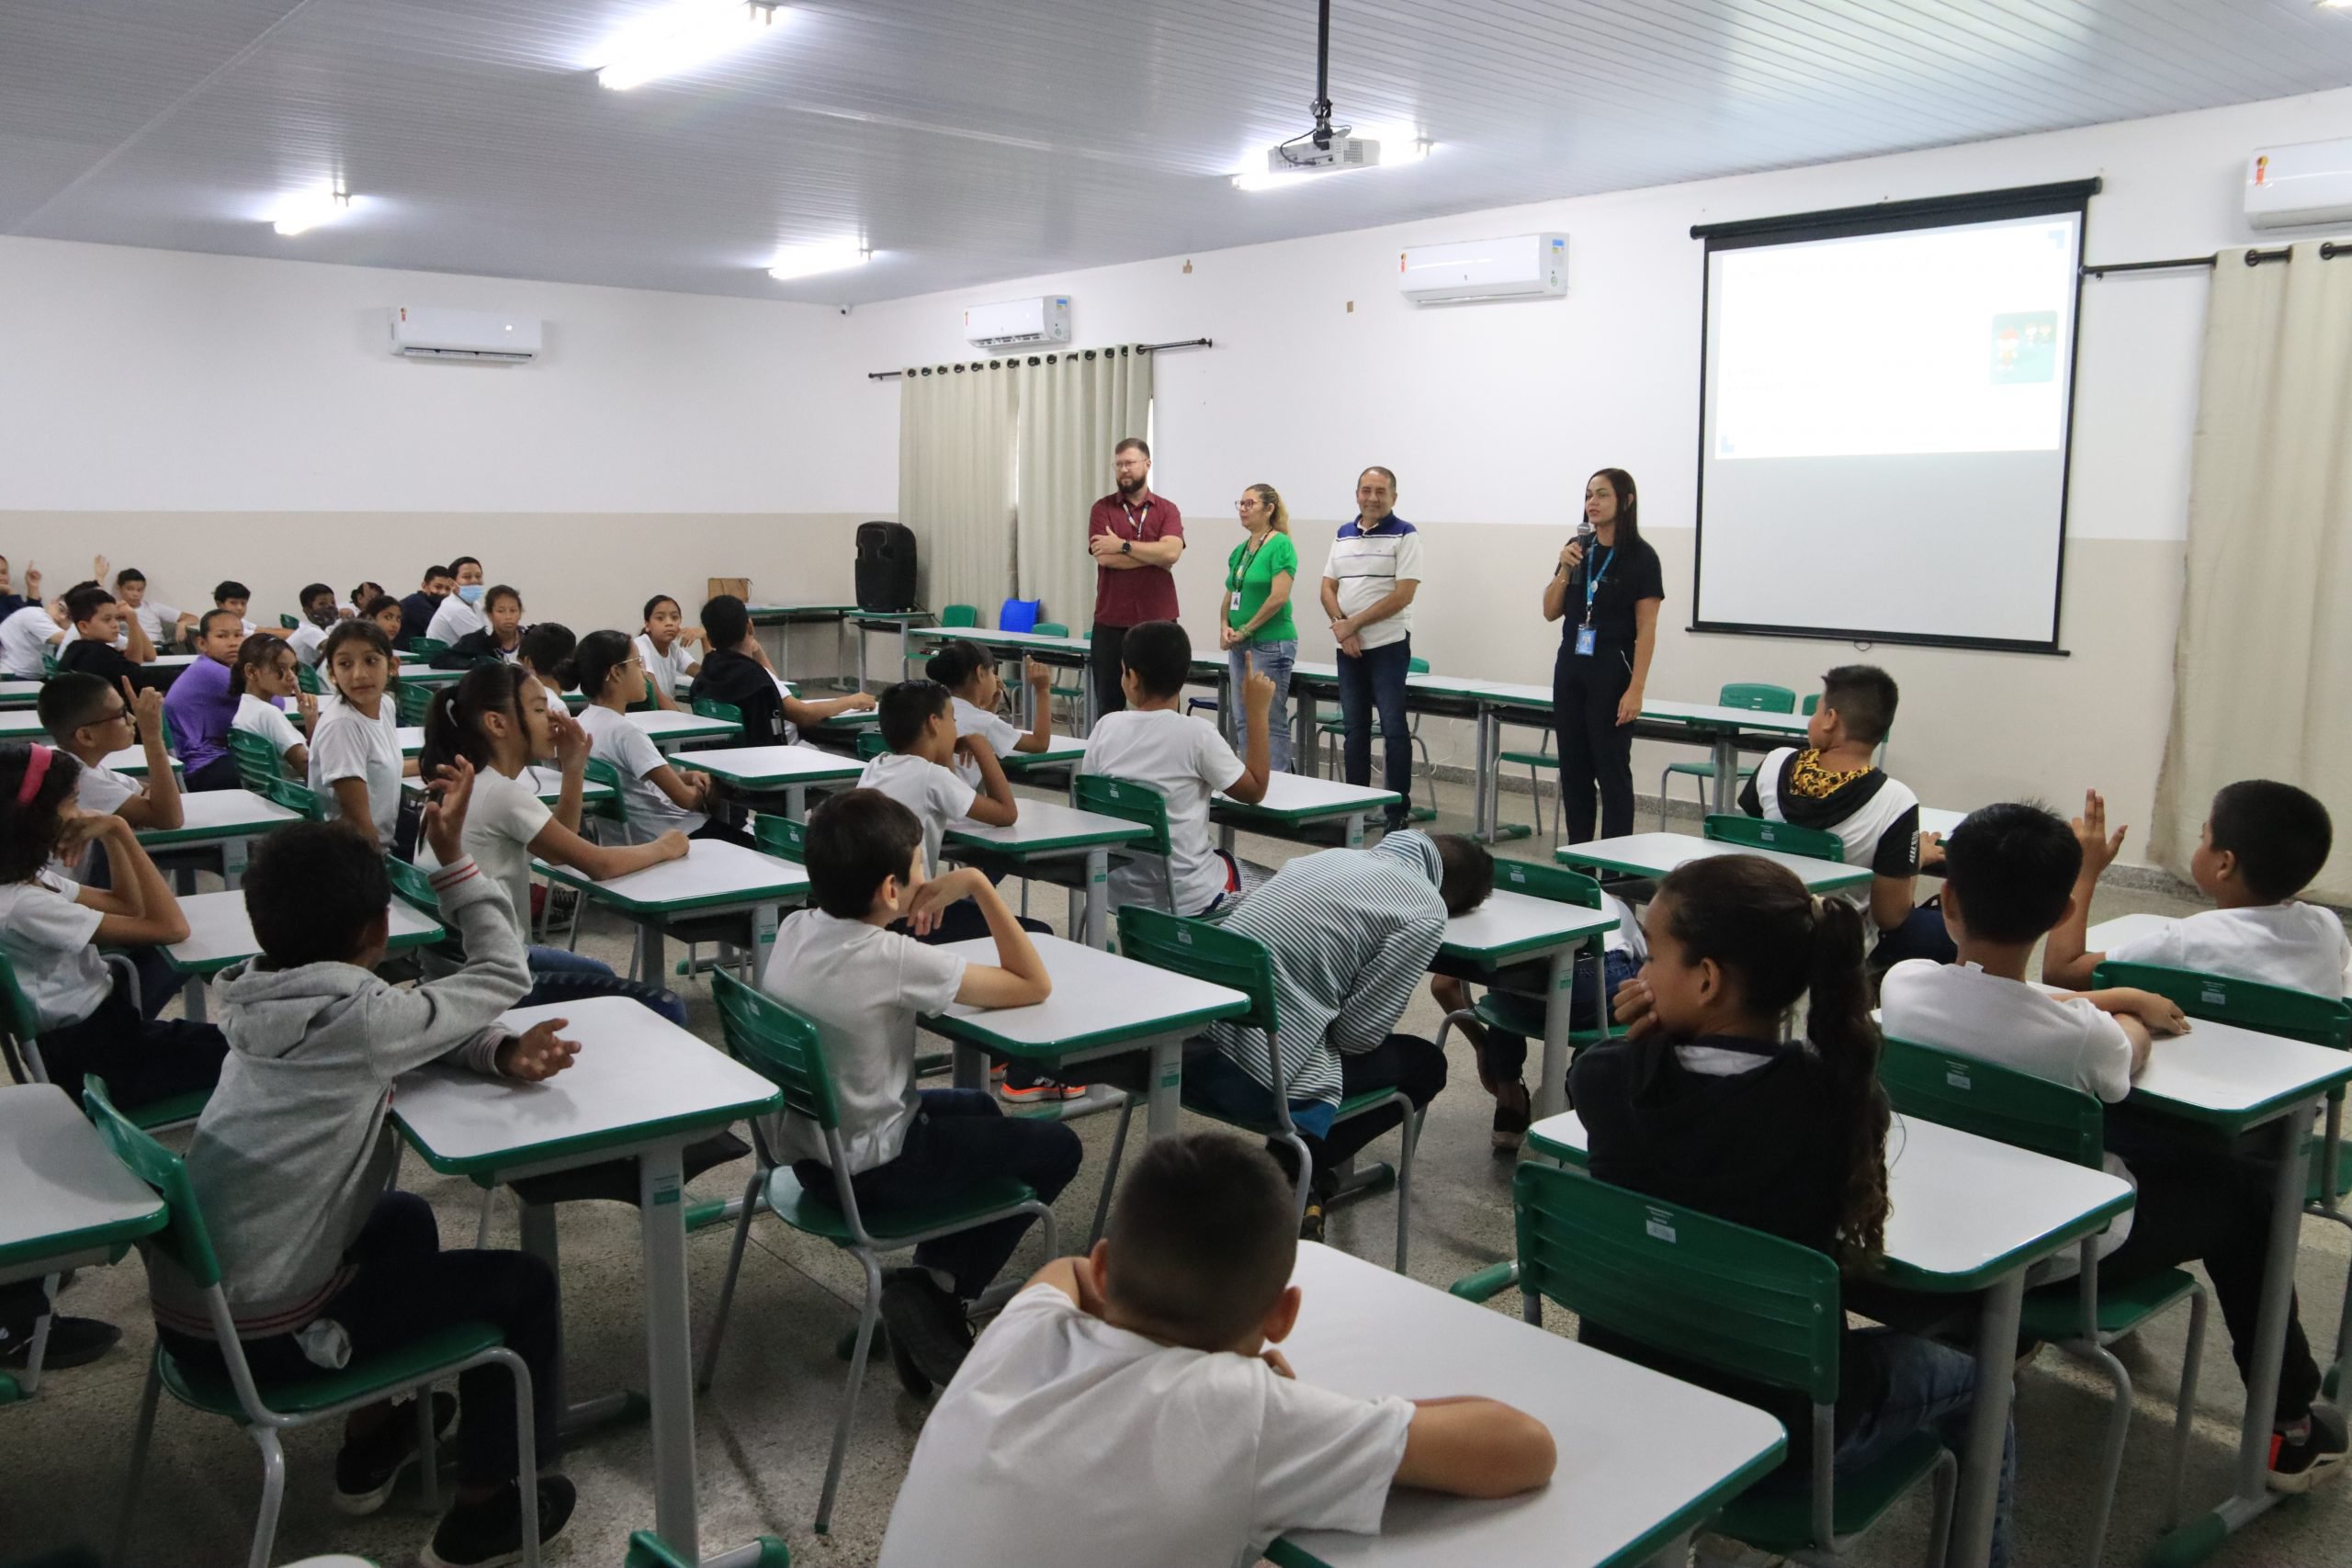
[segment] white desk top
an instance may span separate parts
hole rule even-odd
[[[734,721],[707,717],[689,712],[656,708],[633,711],[625,715],[626,718],[658,742],[721,738],[741,733],[741,726]]]
[[[157,668],[186,668],[193,664],[199,656],[192,653],[159,654],[149,662],[152,666]]]
[[[178,829],[141,830],[136,835],[142,844],[153,846],[186,844],[266,832],[285,823],[301,820],[300,814],[249,791],[240,789],[183,793],[180,797],[183,824]]]
[[[256,955],[260,950],[240,890],[183,895],[176,900],[191,930],[187,940],[163,949],[172,967],[181,972],[209,973]],[[390,950],[398,951],[439,940],[446,932],[438,921],[396,896],[390,901]]]
[[[14,711],[0,712],[0,739],[45,739],[46,729],[37,712],[31,709],[21,709]]]
[[[424,728],[421,726],[401,726],[397,731],[403,756],[412,758],[421,754],[424,739]]]
[[[1921,806],[1918,809],[1918,824],[1921,830],[1942,836],[1951,833],[1967,816],[1967,812]]]
[[[1644,876],[1661,876],[1690,861],[1726,854],[1755,854],[1782,865],[1798,874],[1809,890],[1817,893],[1869,883],[1872,874],[1867,866],[1858,867],[1774,851],[1671,832],[1634,834],[1560,847],[1555,852],[1561,862],[1573,865],[1595,865]]]
[[[2131,1102],[2191,1119],[2243,1127],[2319,1093],[2330,1085],[2352,1080],[2352,1055],[2214,1021],[2193,1020],[2187,1034],[2154,1040],[2146,1067],[2134,1081]]]
[[[1008,773],[1017,773],[1028,769],[1073,763],[1083,760],[1087,751],[1086,738],[1054,735],[1045,750],[1034,752],[1015,751],[1001,754],[999,761]]]
[[[953,627],[910,628],[909,636],[911,640],[930,639],[935,641],[971,640],[985,648],[999,645],[1066,652],[1086,652],[1091,645],[1087,637],[962,626]]]
[[[1446,955],[1491,964],[1549,951],[1617,928],[1618,919],[1611,913],[1498,888],[1476,910],[1449,918],[1441,951]]]
[[[864,763],[812,746],[797,744],[674,753],[670,760],[674,766],[695,769],[751,787],[774,787],[811,783],[855,780],[863,771]]]
[[[771,1081],[628,998],[582,998],[568,1003],[511,1010],[499,1021],[516,1033],[547,1018],[566,1019],[562,1035],[582,1047],[568,1069],[539,1084],[496,1078],[438,1064],[405,1075],[398,1081],[392,1115],[429,1164],[443,1173],[503,1169],[560,1159],[575,1164],[600,1157],[599,1151],[668,1135],[683,1142],[697,1133],[775,1106],[781,1096]]]
[[[1895,1115],[1886,1144],[1891,1212],[1885,1231],[1885,1273],[1896,1282],[1940,1292],[1980,1290],[2019,1265],[2047,1255],[2069,1239],[2097,1229],[2131,1204],[2132,1188],[2120,1179],[1919,1119]],[[1587,1146],[1585,1130],[1574,1111],[1535,1122],[1528,1137],[1581,1151]]]
[[[679,911],[697,908],[722,908],[795,900],[805,895],[809,883],[802,866],[722,840],[707,840],[694,841],[685,858],[663,863],[599,883],[572,868],[552,866],[535,857],[532,867],[541,874],[587,891],[600,902],[639,912]]]
[[[1016,853],[1124,842],[1148,836],[1148,829],[1136,823],[1049,801],[1023,798],[1016,821],[1009,826],[984,825],[967,818],[949,823],[944,839],[948,847],[965,846]]]
[[[135,746],[107,754],[102,761],[101,765],[114,772],[131,777],[145,777],[147,770],[144,750]],[[169,759],[175,776],[181,775],[185,771],[175,756]]]
[[[1558,1467],[1549,1486],[1514,1498],[1476,1501],[1404,1488],[1392,1490],[1376,1537],[1319,1530],[1285,1537],[1285,1548],[1333,1568],[1456,1568],[1465,1564],[1541,1563],[1546,1568],[1587,1568],[1611,1562],[1660,1527],[1695,1520],[1776,1462],[1785,1440],[1780,1422],[1759,1410],[1666,1376],[1320,1245],[1302,1243],[1292,1279],[1304,1294],[1296,1326],[1281,1348],[1301,1381],[1358,1397],[1485,1395],[1507,1402],[1544,1422],[1555,1442]]]
[[[1259,803],[1240,803],[1219,792],[1212,799],[1212,809],[1293,819],[1349,815],[1380,810],[1400,800],[1395,792],[1305,774],[1277,772],[1270,774],[1265,796]]]
[[[1710,704],[1682,702],[1670,699],[1645,699],[1642,705],[1641,716],[1695,725],[1756,731],[1802,738],[1807,733],[1809,716],[1799,713],[1778,713]]]
[[[1045,1054],[1178,1031],[1189,1032],[1217,1018],[1235,1016],[1247,1010],[1247,998],[1239,992],[1048,935],[1032,936],[1055,987],[1045,1002],[1017,1009],[977,1010],[959,1003],[926,1024],[936,1032]],[[948,949],[975,963],[996,963],[994,940],[984,938],[951,944]]]
[[[0,1269],[124,1241],[163,1227],[164,1201],[115,1158],[73,1099],[59,1085],[29,1084],[0,1087]]]

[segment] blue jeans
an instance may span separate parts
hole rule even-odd
[[[1922,1428],[1933,1428],[1956,1455],[1964,1453],[1979,1371],[1973,1358],[1967,1353],[1916,1336],[1891,1329],[1855,1330],[1846,1347],[1845,1360],[1864,1358],[1877,1365],[1882,1395],[1875,1405],[1860,1413],[1838,1442],[1834,1456],[1834,1468],[1841,1475],[1858,1472]],[[2008,1563],[2016,1462],[2013,1419],[2005,1435],[1988,1568],[2004,1568]],[[1993,1376],[2008,1377],[2008,1367],[1992,1368]]]
[[[935,1205],[959,1198],[981,1181],[1009,1178],[1024,1181],[1049,1205],[1078,1172],[1084,1148],[1078,1135],[1060,1121],[1005,1116],[987,1090],[925,1089],[897,1158],[853,1176],[852,1186],[869,1227],[879,1211]],[[1008,1262],[1030,1220],[1025,1214],[917,1245],[914,1264],[951,1273],[959,1300],[975,1301]],[[837,1192],[836,1174],[821,1160],[796,1160],[792,1170],[804,1188],[830,1201]]]
[[[1389,809],[1387,822],[1392,829],[1409,819],[1412,751],[1406,706],[1406,685],[1411,654],[1409,637],[1352,656],[1342,650],[1336,655],[1338,683],[1344,727],[1343,752],[1345,782],[1363,787],[1370,784],[1372,724],[1375,707],[1385,756],[1384,786],[1401,796],[1401,804]]]
[[[555,1004],[585,997],[621,996],[632,998],[683,1028],[689,1022],[685,1004],[674,992],[619,977],[609,965],[597,959],[562,948],[535,945],[527,949],[527,961],[533,976],[533,987],[515,1006]]]
[[[1294,638],[1244,643],[1228,651],[1230,703],[1227,728],[1235,750],[1245,757],[1247,738],[1242,699],[1245,678],[1251,668],[1265,672],[1275,685],[1269,717],[1270,770],[1273,773],[1293,772],[1293,739],[1288,702],[1290,682],[1297,654],[1297,640]]]
[[[1597,972],[1589,953],[1579,953],[1575,965],[1571,993],[1570,1023],[1572,1029],[1598,1029],[1618,987],[1639,973],[1639,964],[1629,951],[1616,950],[1606,952],[1603,969]],[[1504,1084],[1522,1081],[1529,1041],[1523,1036],[1491,1028],[1487,1032],[1487,1044],[1480,1054],[1480,1066],[1487,1077]],[[1541,973],[1530,977],[1539,987],[1545,982]]]

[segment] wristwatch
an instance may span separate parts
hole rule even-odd
[[[1132,540],[1121,540],[1121,554],[1125,555],[1132,555]]]

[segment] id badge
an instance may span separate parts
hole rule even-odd
[[[1592,657],[1596,650],[1596,628],[1588,625],[1576,628],[1574,652],[1577,656]]]

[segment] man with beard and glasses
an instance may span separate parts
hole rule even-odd
[[[1122,650],[1127,629],[1143,624],[1181,618],[1171,569],[1184,549],[1182,514],[1174,503],[1149,490],[1150,451],[1144,440],[1127,436],[1114,448],[1116,491],[1093,503],[1089,520],[1089,549],[1098,567],[1098,589],[1090,657],[1096,716],[1122,711],[1125,705],[1122,684]]]

